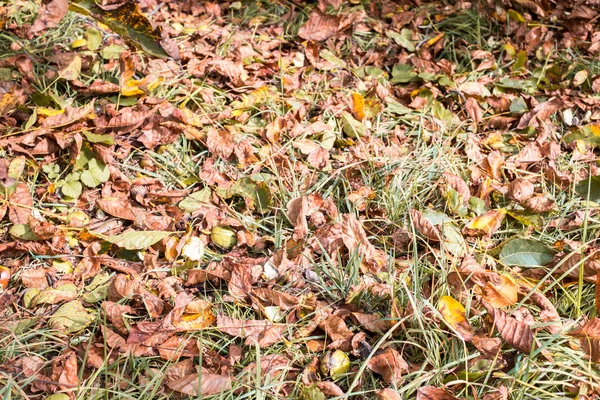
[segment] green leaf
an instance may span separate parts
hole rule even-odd
[[[10,228],[9,233],[14,239],[18,239],[28,241],[34,241],[38,240],[37,236],[32,232],[30,225],[26,224],[15,224]]]
[[[543,266],[552,261],[555,252],[548,246],[544,243],[540,241],[532,239],[527,239],[517,238],[511,240],[504,245],[500,254],[500,262],[505,265],[510,266],[532,267]]]
[[[392,70],[392,79],[389,81],[392,83],[407,83],[417,81],[419,81],[418,74],[413,71],[413,67],[411,65],[403,64],[396,64]]]
[[[75,180],[65,180],[64,183],[60,187],[62,193],[66,196],[70,198],[74,199],[78,198],[81,194],[83,189],[82,185],[79,181]]]
[[[386,31],[386,36],[394,40],[396,43],[410,52],[414,52],[416,49],[414,45],[411,40],[412,32],[408,29],[402,29],[401,33],[399,33],[389,30]]]
[[[367,127],[361,122],[355,119],[351,114],[346,111],[342,111],[342,128],[345,134],[349,137],[357,139],[366,136],[368,132]]]
[[[100,31],[94,28],[90,28],[86,30],[86,34],[87,46],[90,51],[95,51],[101,46],[102,42],[102,35]]]
[[[468,251],[468,246],[459,228],[451,223],[445,223],[441,225],[440,230],[442,234],[442,244],[445,250],[457,257],[462,257],[466,255]]]
[[[111,243],[128,250],[144,250],[166,237],[173,234],[173,232],[161,231],[131,231],[118,235],[105,237],[101,235],[98,236]]]
[[[110,44],[112,45],[105,46],[100,52],[100,56],[101,55],[103,59],[108,60],[115,59],[115,60],[120,58],[120,54],[125,51],[125,48],[122,46],[114,44]]]
[[[89,162],[90,160],[94,159],[95,155],[94,151],[92,149],[90,143],[84,142],[82,146],[81,150],[75,162],[74,169],[79,170],[83,169]]]
[[[115,143],[115,138],[111,135],[96,134],[88,131],[85,131],[83,132],[87,140],[92,143],[99,143],[104,144],[111,145]]]
[[[160,43],[162,37],[160,28],[153,28],[151,23],[148,20],[141,12],[137,4],[132,1],[125,2],[118,8],[111,10],[104,10],[97,5],[95,0],[71,0],[69,3],[69,10],[83,15],[90,16],[105,24],[113,31],[125,39],[131,42],[138,48],[153,56],[160,57],[168,57],[168,55]]]
[[[95,187],[102,183],[107,181],[110,177],[110,172],[108,166],[96,159],[91,159],[88,164],[88,169],[82,172],[80,179],[86,186],[91,187]]]
[[[206,205],[210,202],[211,190],[207,187],[203,189],[191,194],[179,202],[178,206],[183,212],[187,213],[191,213],[199,209],[202,205]]]
[[[582,181],[575,187],[575,191],[578,195],[587,200],[592,201],[596,203],[600,203],[600,176],[591,176],[586,179]]]
[[[58,308],[58,310],[52,315],[48,321],[48,326],[53,329],[59,330],[68,333],[75,333],[84,329],[88,326],[95,320],[95,316],[87,311],[83,306],[80,301],[75,300],[67,303]]]

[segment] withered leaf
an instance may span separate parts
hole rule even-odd
[[[444,389],[431,386],[425,386],[417,389],[417,400],[460,400],[448,392]]]
[[[37,19],[34,22],[29,31],[32,35],[56,26],[66,15],[68,11],[68,0],[47,0],[42,3]]]
[[[401,379],[403,374],[408,372],[409,368],[408,364],[396,350],[388,346],[386,349],[372,357],[367,364],[368,368],[374,372],[380,374],[386,383],[397,384]]]
[[[600,319],[595,317],[585,322],[582,327],[569,333],[569,335],[580,338],[581,345],[586,353],[588,354],[593,362],[600,362]]]
[[[426,238],[432,241],[437,242],[441,241],[441,234],[438,228],[431,222],[426,218],[425,218],[421,212],[417,210],[411,209],[409,212],[411,219],[412,224],[414,228]]]
[[[167,385],[171,390],[190,396],[208,396],[217,394],[230,389],[232,384],[232,379],[230,376],[208,373],[202,373],[202,375],[195,374],[191,374],[179,379],[167,383]]]
[[[537,348],[537,343],[535,343],[533,333],[528,325],[515,319],[502,310],[495,309],[488,305],[484,304],[488,312],[492,317],[495,325],[503,339],[510,345],[522,353],[528,354]]]

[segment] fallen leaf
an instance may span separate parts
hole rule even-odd
[[[495,309],[484,303],[488,312],[492,317],[495,325],[503,339],[511,346],[524,354],[530,354],[532,350],[537,350],[537,343],[535,343],[533,333],[528,325],[515,319],[502,310]]]
[[[448,392],[444,389],[431,386],[425,386],[418,389],[416,399],[419,400],[460,400]]]
[[[208,396],[218,394],[231,389],[232,383],[232,379],[230,376],[208,373],[203,373],[201,374],[191,374],[167,383],[167,387],[172,390],[189,396]]]
[[[44,0],[39,10],[38,16],[29,30],[30,35],[33,35],[50,28],[57,26],[66,15],[68,11],[68,0]]]
[[[438,305],[438,309],[446,322],[450,326],[457,331],[464,341],[472,341],[473,335],[471,327],[466,317],[466,310],[460,303],[450,296],[442,296],[439,301]]]
[[[439,229],[432,223],[426,218],[425,218],[421,212],[417,210],[411,209],[409,212],[412,224],[414,228],[426,238],[432,241],[437,242],[441,242],[441,235]]]
[[[483,236],[490,237],[500,226],[507,212],[506,209],[500,209],[498,210],[491,210],[471,220],[463,229],[463,234],[470,236]]]
[[[494,282],[488,281],[481,289],[483,298],[494,308],[502,308],[510,306],[514,304],[518,301],[519,286],[510,277],[503,275],[499,275],[499,282]]]
[[[584,325],[580,328],[570,332],[569,335],[575,337],[580,338],[581,345],[586,353],[588,354],[593,362],[600,362],[600,319],[595,317],[582,324]]]
[[[408,364],[396,350],[388,346],[386,349],[372,357],[367,363],[367,367],[375,373],[380,374],[385,382],[391,384],[397,384],[402,379],[402,375],[408,372],[409,368]]]

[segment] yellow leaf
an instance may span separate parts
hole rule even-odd
[[[509,9],[508,11],[508,15],[512,21],[513,20],[516,21],[520,23],[525,23],[527,22],[525,18],[519,13],[516,11],[512,9]]]
[[[471,327],[466,317],[466,312],[464,307],[455,299],[449,296],[442,296],[439,301],[438,305],[438,309],[447,324],[456,330],[464,340],[469,341],[473,338]]]
[[[518,301],[518,286],[513,279],[505,275],[501,275],[499,284],[495,284],[491,282],[487,282],[486,285],[481,288],[483,297],[493,308],[502,308],[510,306],[514,304]]]
[[[436,43],[442,38],[444,37],[445,33],[443,32],[433,38],[428,40],[427,43],[428,46],[432,46]]]
[[[365,116],[364,105],[365,107],[365,100],[363,96],[359,93],[353,93],[352,96],[352,110],[355,116],[358,120],[363,120]]]
[[[73,49],[82,47],[86,45],[87,45],[87,40],[83,38],[79,38],[79,39],[74,40],[71,45],[71,46]]]
[[[512,58],[516,57],[517,51],[515,47],[515,46],[510,43],[506,43],[504,46],[504,49],[508,55]]]
[[[37,110],[38,115],[50,117],[50,116],[54,116],[65,113],[64,112],[64,110],[58,110],[42,107],[38,107]]]
[[[497,210],[491,210],[478,217],[473,219],[467,224],[463,230],[463,234],[470,236],[489,236],[499,228],[507,212],[504,208]]]

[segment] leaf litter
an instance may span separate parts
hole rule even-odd
[[[585,400],[600,395],[597,373],[580,366],[581,359],[599,363],[597,224],[600,185],[596,154],[600,132],[598,55],[600,48],[596,6],[592,0],[552,5],[542,1],[462,2],[442,7],[439,2],[377,2],[326,0],[317,2],[188,2],[53,0],[41,2],[0,2],[0,49],[0,208],[2,243],[0,247],[0,317],[2,322],[0,365],[22,393],[77,397],[82,387],[108,387],[117,382],[138,397],[148,384],[158,396],[263,395],[317,399],[340,396],[433,399],[509,399],[505,377],[520,379],[527,363],[546,366],[553,376],[528,366],[532,378],[557,384],[511,385],[510,393],[544,398],[567,391]],[[104,372],[132,357],[147,365],[148,371],[128,370],[124,384]],[[575,373],[554,371],[556,359]],[[39,343],[49,343],[49,351],[39,351]]]

